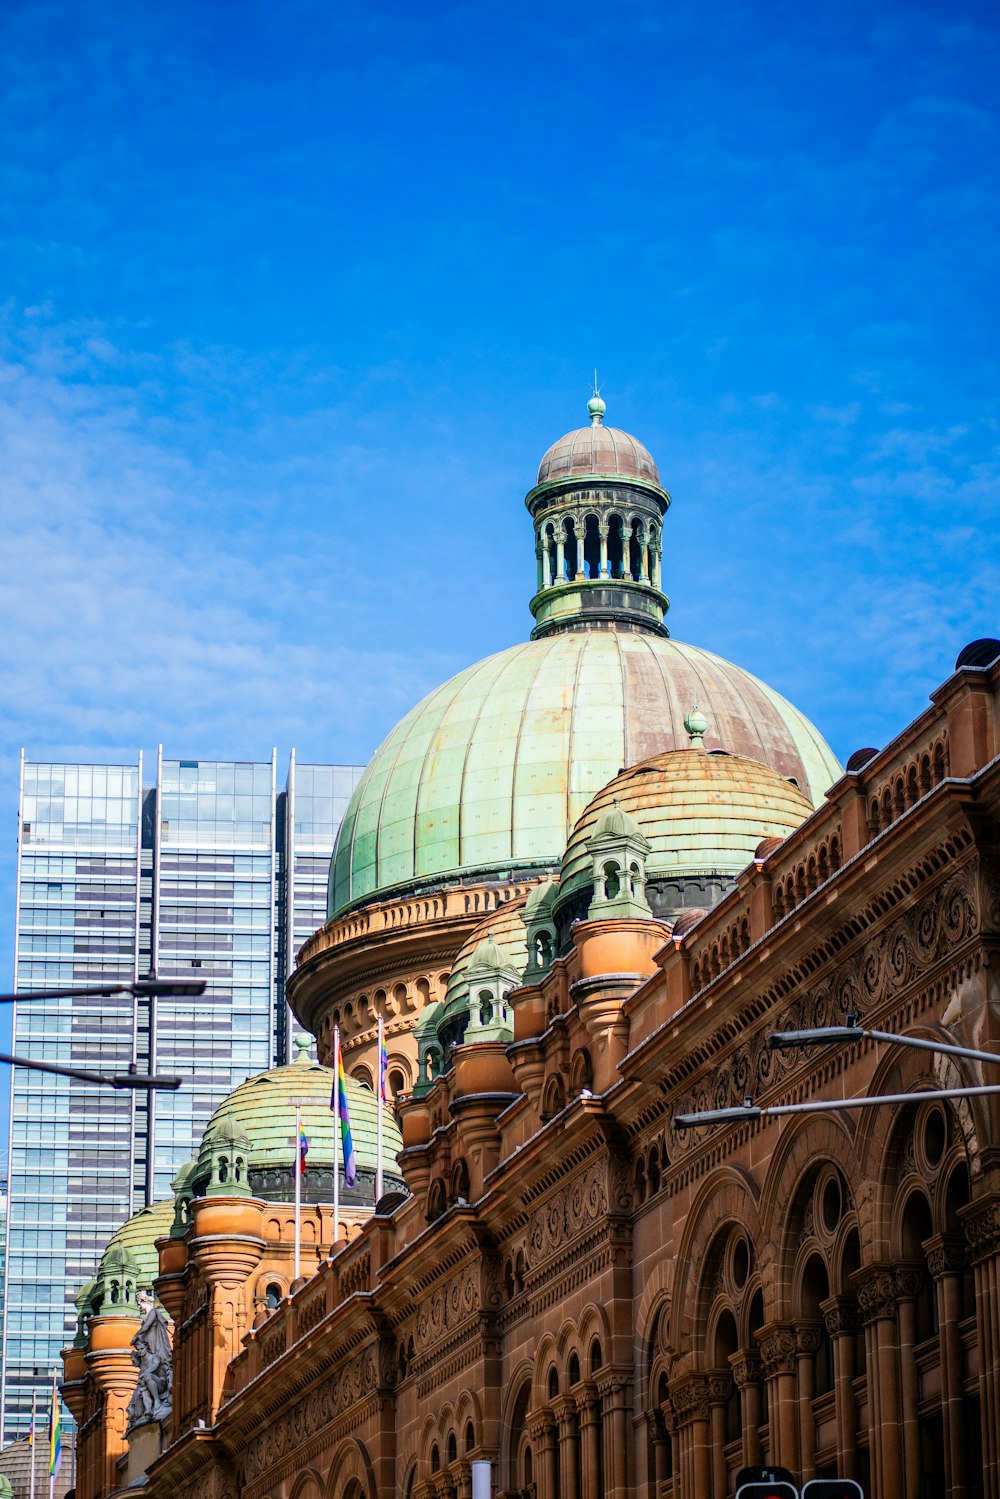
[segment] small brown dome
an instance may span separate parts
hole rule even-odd
[[[638,479],[660,487],[660,477],[654,460],[642,443],[624,431],[599,424],[594,424],[569,432],[550,447],[541,460],[536,483],[540,485],[573,477],[599,475]]]

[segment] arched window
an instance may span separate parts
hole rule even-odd
[[[559,1393],[558,1373],[556,1367],[552,1366],[549,1371],[548,1378],[548,1397],[550,1401],[556,1399]]]
[[[590,1349],[590,1372],[591,1376],[601,1369],[603,1361],[602,1350],[600,1341],[595,1337],[592,1341]]]
[[[643,529],[640,521],[634,520],[631,525],[629,533],[628,556],[628,570],[633,580],[637,581],[644,577],[643,560]]]
[[[571,1389],[580,1382],[580,1366],[579,1359],[575,1351],[570,1356],[568,1363],[568,1382]]]
[[[265,1306],[269,1311],[277,1309],[283,1298],[283,1294],[282,1287],[277,1282],[271,1282],[266,1286],[265,1295]]]
[[[451,1432],[448,1437],[447,1446],[447,1460],[449,1464],[454,1463],[457,1458],[457,1441],[455,1433]]]
[[[613,900],[618,896],[621,887],[620,874],[620,867],[615,861],[610,861],[603,866],[603,881],[604,899]]]
[[[572,518],[567,518],[565,522],[566,541],[564,554],[565,562],[565,575],[567,580],[572,581],[581,569],[577,534],[575,522]]]
[[[589,579],[597,579],[600,575],[600,563],[601,549],[598,522],[596,515],[589,515],[585,518],[584,527],[584,572]]]
[[[613,514],[608,519],[609,532],[608,537],[608,555],[610,576],[614,579],[622,579],[624,570],[623,521],[621,517]]]

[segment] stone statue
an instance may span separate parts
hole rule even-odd
[[[164,1420],[170,1415],[172,1407],[172,1351],[165,1313],[159,1307],[151,1306],[146,1313],[139,1329],[132,1341],[132,1360],[139,1371],[137,1383],[127,1409],[127,1423],[130,1428],[147,1422]]]

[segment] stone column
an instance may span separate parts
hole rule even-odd
[[[964,1499],[967,1479],[964,1438],[964,1357],[959,1328],[962,1317],[962,1275],[968,1259],[966,1243],[952,1236],[934,1235],[922,1245],[927,1257],[929,1270],[935,1282],[942,1372],[941,1403],[945,1451],[945,1482],[949,1495],[956,1499]]]
[[[837,1438],[837,1472],[843,1477],[856,1479],[858,1475],[857,1440],[857,1405],[853,1383],[855,1376],[855,1335],[860,1321],[857,1303],[851,1298],[830,1297],[821,1304],[826,1330],[832,1341],[834,1358],[834,1380]]]
[[[537,573],[537,587],[536,591],[541,591],[545,585],[546,581],[545,571],[546,551],[541,535],[540,535],[536,545]]]
[[[740,1393],[743,1434],[743,1466],[759,1466],[763,1463],[759,1429],[761,1422],[761,1388],[763,1377],[763,1367],[759,1358],[748,1355],[741,1351],[730,1356],[730,1363],[737,1388]]]
[[[711,1435],[709,1386],[707,1379],[699,1375],[688,1375],[670,1387],[671,1402],[677,1418],[680,1454],[679,1493],[685,1499],[699,1499],[712,1493]]]
[[[661,564],[662,556],[662,549],[659,543],[655,543],[653,550],[653,557],[652,580],[655,587],[659,589],[662,587],[662,568]]]
[[[815,1421],[812,1405],[815,1394],[815,1358],[821,1344],[821,1327],[819,1323],[802,1321],[796,1324],[794,1331],[796,1359],[796,1378],[798,1394],[798,1418],[800,1451],[799,1474],[802,1484],[815,1477]]]
[[[639,561],[639,570],[637,581],[642,582],[648,582],[648,577],[646,563],[647,556],[646,545],[646,537],[645,528],[640,526],[636,534],[637,545]]]
[[[733,1389],[733,1377],[729,1371],[717,1370],[710,1373],[708,1380],[709,1396],[712,1464],[712,1492],[715,1499],[727,1499],[729,1490],[727,1465],[724,1450],[727,1439],[728,1408]]]
[[[670,1477],[670,1437],[662,1411],[654,1410],[645,1414],[649,1440],[652,1450],[652,1492],[658,1496],[662,1486]]]
[[[560,1462],[560,1483],[563,1494],[576,1496],[580,1491],[580,1470],[577,1413],[575,1400],[570,1395],[562,1395],[554,1401],[552,1407],[558,1427]]]
[[[559,522],[556,527],[556,557],[555,580],[556,584],[565,583],[565,542],[566,536],[564,523]]]
[[[755,1335],[760,1346],[768,1388],[768,1411],[770,1438],[770,1462],[795,1472],[799,1467],[798,1416],[796,1393],[796,1350],[794,1333],[789,1324],[772,1322],[759,1329]]]
[[[599,578],[605,578],[609,576],[608,538],[609,530],[608,522],[603,520],[598,522],[598,531],[600,543],[600,553]]]
[[[602,1406],[605,1491],[605,1499],[631,1499],[629,1462],[630,1448],[628,1438],[628,1383],[623,1375],[609,1372],[598,1380]]]
[[[882,1499],[903,1499],[903,1448],[901,1440],[896,1276],[892,1266],[875,1265],[856,1272],[855,1280],[858,1287],[858,1300],[865,1328],[868,1393],[869,1447],[874,1492]]]
[[[1000,1191],[984,1199],[975,1200],[960,1211],[974,1269],[979,1372],[980,1409],[983,1443],[984,1491],[985,1499],[1000,1499]]]
[[[536,1460],[535,1470],[539,1499],[558,1499],[556,1427],[551,1411],[545,1409],[528,1416],[527,1423]]]
[[[599,1425],[601,1418],[597,1388],[590,1380],[575,1387],[574,1394],[581,1437],[580,1491],[581,1499],[602,1499],[603,1481],[600,1471],[601,1460],[600,1455]]]
[[[577,545],[577,560],[576,571],[574,575],[574,579],[586,579],[587,575],[584,554],[585,530],[585,522],[579,517],[574,517],[574,533]]]
[[[917,1323],[916,1302],[923,1280],[924,1272],[921,1266],[898,1266],[895,1273],[896,1285],[897,1319],[900,1360],[900,1395],[903,1455],[905,1476],[904,1491],[909,1499],[917,1499],[919,1491],[920,1457],[920,1433],[917,1409],[919,1398],[919,1383],[913,1349],[917,1339]]]

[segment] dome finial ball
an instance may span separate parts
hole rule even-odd
[[[698,709],[696,704],[685,717],[684,726],[689,736],[691,748],[704,748],[704,736],[709,727],[709,721]]]

